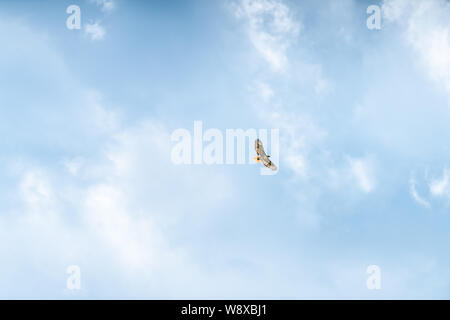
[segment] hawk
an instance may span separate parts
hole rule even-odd
[[[255,142],[255,149],[257,156],[254,157],[254,160],[259,163],[263,162],[263,165],[270,169],[274,171],[278,170],[277,169],[276,165],[269,159],[270,157],[265,153],[262,142],[258,139],[256,139]]]

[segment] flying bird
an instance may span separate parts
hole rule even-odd
[[[270,169],[274,171],[278,170],[277,169],[276,165],[269,159],[270,157],[265,153],[262,142],[258,139],[256,139],[255,142],[255,149],[257,156],[254,157],[254,160],[259,163],[263,162],[263,165]]]

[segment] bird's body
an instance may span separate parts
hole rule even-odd
[[[278,170],[277,169],[276,165],[269,159],[270,157],[265,153],[262,142],[258,139],[256,139],[255,142],[255,149],[257,156],[253,158],[256,162],[260,163],[262,162],[264,166],[274,171]]]

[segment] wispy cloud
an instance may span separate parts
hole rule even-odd
[[[16,234],[26,229],[28,239],[40,238],[39,245],[50,246],[63,264],[88,262],[90,268],[105,262],[91,256],[88,251],[79,250],[80,245],[93,250],[108,252],[107,260],[117,268],[123,277],[142,281],[187,272],[195,263],[186,251],[187,244],[178,246],[169,245],[176,237],[173,230],[185,227],[187,214],[190,221],[200,221],[204,214],[212,212],[227,201],[233,193],[230,180],[225,176],[210,169],[206,171],[175,169],[167,159],[170,152],[170,133],[164,126],[147,120],[139,125],[125,128],[120,131],[101,147],[98,154],[82,160],[82,166],[77,159],[66,166],[51,166],[43,167],[25,164],[14,173],[17,177],[17,204],[13,215],[0,215],[0,231],[4,241],[9,233]],[[15,247],[17,257],[32,254],[35,245],[25,240],[23,248],[19,243]],[[38,260],[42,262],[52,260],[53,256],[42,254]],[[45,276],[50,279],[60,272],[55,272]],[[54,239],[58,239],[58,245],[50,245]],[[2,227],[6,225],[10,226],[8,233]],[[166,201],[169,193],[172,201]],[[72,214],[67,217],[67,209]]]
[[[95,41],[98,40],[103,40],[106,33],[105,28],[102,26],[101,26],[99,22],[94,22],[96,23],[89,23],[85,25],[85,32],[91,39]]]
[[[450,2],[443,0],[428,1],[426,0],[410,1],[400,0],[385,0],[383,6],[383,12],[385,19],[389,22],[396,22],[404,28],[404,33],[405,39],[414,49],[419,55],[420,62],[424,65],[429,76],[450,94],[450,18]]]
[[[374,190],[375,186],[375,181],[373,171],[373,169],[371,165],[370,160],[362,158],[353,158],[349,157],[348,159],[351,173],[355,180],[357,185],[363,192],[368,193]]]
[[[300,89],[311,92],[319,96],[325,96],[332,91],[332,83],[324,77],[323,67],[313,59],[303,59],[312,55],[305,48],[302,55],[293,56],[289,55],[289,50],[299,40],[302,22],[295,18],[295,14],[287,4],[280,0],[266,1],[249,1],[243,0],[238,3],[235,11],[237,18],[246,21],[245,26],[249,41],[257,49],[255,55],[263,58],[262,66],[267,65],[271,68],[263,68],[256,78],[252,87],[256,114],[271,127],[280,129],[280,145],[282,150],[281,165],[286,168],[290,178],[288,184],[289,193],[298,203],[296,218],[299,224],[312,230],[317,230],[324,220],[322,214],[317,209],[320,199],[330,190],[347,190],[356,196],[366,195],[372,192],[376,186],[375,173],[371,159],[351,157],[347,157],[348,161],[343,160],[344,155],[331,152],[327,146],[328,130],[319,124],[316,117],[302,108],[300,104],[290,105],[292,100],[297,101]],[[281,83],[269,80],[275,77],[283,79]],[[284,85],[290,82],[295,84],[292,88]]]
[[[411,177],[409,182],[410,190],[409,188],[410,194],[417,203],[427,208],[429,208],[431,207],[430,203],[421,196],[419,194],[417,190],[417,183],[415,179]]]
[[[444,168],[442,177],[440,178],[433,179],[429,184],[430,193],[434,196],[439,197],[450,197],[450,170]]]
[[[295,19],[291,9],[281,0],[242,0],[235,3],[234,12],[237,18],[245,21],[245,26],[249,41],[257,50],[257,55],[264,58],[265,64],[271,67],[265,72],[269,77],[276,73],[288,77],[293,75],[286,68],[289,63],[287,52],[290,46],[296,41],[301,29],[301,22]],[[279,128],[282,132],[281,141],[282,147],[287,153],[284,157],[287,166],[299,177],[307,177],[308,164],[307,155],[309,145],[322,139],[326,133],[322,129],[315,125],[313,119],[307,115],[298,112],[286,110],[283,105],[283,101],[277,94],[270,82],[260,79],[256,79],[252,92],[256,93],[257,105],[256,111],[260,118],[266,121],[274,128]],[[321,67],[317,65],[305,64],[302,67],[305,79],[313,78],[313,90],[320,92],[324,91],[327,86],[327,81],[321,79]]]
[[[110,12],[115,9],[116,6],[115,1],[111,0],[90,0],[90,2],[94,3],[98,6],[100,7],[103,12]]]
[[[428,174],[428,170],[425,171],[424,180],[422,183],[422,188],[426,190],[426,195],[420,195],[417,189],[419,184],[414,176],[411,177],[409,182],[410,190],[410,194],[414,201],[423,206],[427,208],[431,208],[433,203],[437,208],[440,203],[446,205],[450,202],[450,170],[445,167],[442,170],[442,174],[430,178]]]
[[[184,50],[175,50],[167,37],[153,37],[151,42],[130,41],[125,49],[120,42],[94,48],[95,59],[108,55],[113,47],[115,59],[106,59],[96,70],[86,67],[72,46],[73,37],[41,34],[34,21],[9,23],[3,16],[19,10],[3,10],[6,5],[17,6],[17,1],[1,1],[0,35],[5,47],[0,51],[1,87],[0,129],[4,136],[0,161],[0,256],[9,257],[0,267],[0,298],[64,298],[64,271],[69,264],[81,265],[82,289],[75,297],[213,298],[346,297],[448,297],[448,282],[445,231],[440,226],[449,221],[446,214],[423,217],[419,205],[439,210],[438,204],[450,203],[450,172],[441,169],[430,179],[410,180],[410,166],[448,158],[444,106],[437,120],[427,116],[428,109],[411,122],[415,109],[434,104],[439,106],[444,99],[434,99],[434,81],[442,86],[444,76],[433,77],[428,62],[446,67],[445,58],[435,53],[447,50],[434,40],[419,38],[437,48],[432,54],[422,55],[423,46],[413,46],[406,35],[414,1],[408,1],[391,16],[405,14],[405,24],[395,32],[373,32],[366,30],[360,3],[354,1],[235,0],[236,24],[210,24],[210,11],[186,15],[177,10],[168,18],[186,23],[179,36],[189,40],[188,57]],[[170,133],[174,127],[192,125],[186,117],[186,108],[216,127],[249,126],[280,129],[280,174],[267,180],[254,177],[252,168],[221,166],[173,166],[170,161]],[[377,293],[366,290],[364,273],[367,261],[382,266],[383,290]],[[96,26],[105,29],[84,34],[87,39],[104,39],[109,31],[105,15]],[[130,18],[139,18],[141,2],[122,2]],[[438,20],[436,38],[445,42],[444,20]],[[351,118],[353,105],[360,105],[367,117]],[[427,72],[410,68],[410,58],[416,56]],[[111,11],[104,1],[95,1],[90,9]],[[225,38],[205,47],[204,40],[213,34]],[[149,37],[155,29],[135,29],[139,38]],[[201,68],[186,69],[191,59],[201,58]],[[124,18],[119,27],[134,30],[134,22]],[[433,35],[432,19],[418,14],[418,21],[430,23],[429,33]],[[221,110],[207,109],[212,101],[220,101]],[[54,22],[41,21],[45,30],[50,30]],[[251,97],[243,97],[242,88],[250,88]],[[207,32],[192,20],[200,18]],[[427,254],[412,259],[419,249]],[[129,52],[139,52],[131,61]],[[399,233],[405,241],[394,241]],[[424,13],[438,1],[424,7]],[[407,137],[396,144],[399,135]],[[156,5],[148,1],[146,9]],[[394,223],[395,229],[384,226]]]
[[[269,63],[273,70],[280,71],[284,69],[288,61],[287,56],[287,50],[300,32],[300,24],[292,18],[292,14],[288,7],[283,2],[276,0],[242,0],[236,6],[235,15],[240,18],[245,18],[248,26],[247,30],[250,40],[254,46]]]

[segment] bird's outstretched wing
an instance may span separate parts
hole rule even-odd
[[[260,161],[268,168],[274,171],[278,170],[277,169],[276,165],[271,161],[265,152],[263,146],[262,142],[258,139],[256,139],[255,142],[255,150],[257,154]]]
[[[262,142],[261,143],[260,139],[256,139],[255,142],[255,150],[258,156],[265,155],[266,155],[264,150]]]

